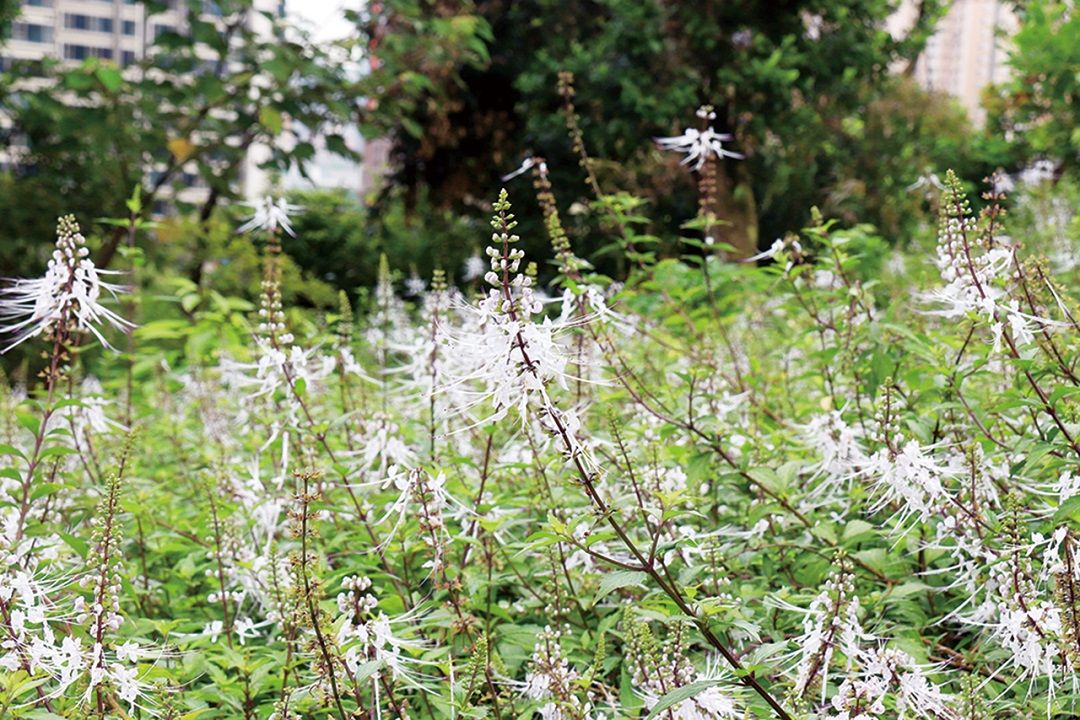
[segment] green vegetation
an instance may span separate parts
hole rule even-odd
[[[273,42],[246,31],[247,3],[224,7],[222,25],[195,22],[190,35],[165,34],[139,73],[98,61],[18,67],[4,75],[1,102],[28,163],[0,175],[0,259],[11,274],[0,295],[0,719],[149,718],[188,720],[406,719],[679,720],[1063,720],[1077,716],[1080,660],[1080,207],[1068,62],[1074,19],[1063,3],[1026,2],[1013,65],[1040,81],[991,90],[987,130],[973,131],[958,108],[902,76],[941,8],[928,1],[911,36],[895,40],[880,29],[889,2],[797,3],[781,14],[768,3],[537,2],[387,2],[350,15],[356,35],[320,48],[282,23]],[[237,203],[232,184],[246,144],[273,140],[293,122],[324,130],[349,120],[394,143],[394,172],[371,197],[314,189]],[[235,27],[238,55],[209,75],[163,75],[201,63],[204,46],[232,56],[220,27]],[[210,188],[195,206],[157,214],[191,167]],[[275,171],[310,167],[315,146],[301,142],[269,158]],[[359,78],[349,62],[379,59]],[[27,83],[32,71],[59,84]]]

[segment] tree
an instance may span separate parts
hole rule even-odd
[[[7,38],[10,30],[11,23],[18,15],[22,4],[17,0],[0,0],[0,37]]]
[[[747,155],[746,161],[725,161],[719,180],[726,207],[735,218],[743,217],[747,235],[769,239],[806,223],[810,206],[820,203],[852,170],[850,118],[857,118],[878,98],[891,90],[890,67],[915,57],[942,8],[939,2],[922,3],[916,26],[898,39],[885,30],[885,21],[898,4],[884,0],[791,0],[784,2],[662,2],[658,0],[595,0],[583,2],[487,0],[460,4],[481,14],[492,26],[489,64],[459,67],[461,81],[445,89],[449,105],[422,105],[396,129],[397,181],[407,187],[428,186],[434,201],[452,206],[489,194],[501,174],[513,169],[527,152],[545,155],[563,203],[589,198],[558,112],[557,74],[566,69],[577,75],[576,102],[586,143],[594,157],[612,161],[598,166],[605,191],[628,189],[651,200],[661,221],[674,228],[698,211],[692,177],[676,168],[677,161],[640,142],[643,137],[672,134],[695,122],[694,109],[707,102],[717,108],[716,130],[735,134],[735,147]],[[593,240],[591,251],[607,240]],[[874,150],[856,145],[857,153]]]
[[[1013,47],[1009,60],[1013,79],[987,97],[990,113],[990,125],[999,133],[1012,138],[1024,157],[1034,151],[1068,166],[1074,166],[1080,154],[1080,75],[1076,72],[1080,64],[1080,17],[1074,3],[1055,0],[1032,0],[1019,5],[1020,27],[1012,39]]]
[[[203,15],[201,3],[190,3],[183,29],[160,34],[144,60],[122,69],[112,62],[92,58],[76,66],[54,60],[19,64],[0,81],[0,110],[11,120],[3,135],[4,145],[20,159],[16,171],[2,179],[4,190],[0,220],[5,252],[0,260],[6,275],[25,260],[25,247],[45,247],[57,214],[74,211],[86,228],[98,217],[125,214],[123,202],[137,184],[143,187],[144,206],[150,211],[157,200],[172,198],[185,205],[179,191],[196,181],[207,189],[193,204],[204,221],[223,199],[234,197],[236,181],[253,145],[269,148],[264,166],[281,172],[306,166],[316,150],[308,140],[281,141],[294,123],[327,136],[329,149],[342,153],[350,152],[333,128],[355,120],[361,110],[355,82],[341,56],[341,49],[316,45],[277,14],[258,10],[252,0],[219,0],[220,17]],[[104,240],[100,260],[106,266],[120,239],[114,232]],[[147,1],[147,14],[163,10],[165,5]]]

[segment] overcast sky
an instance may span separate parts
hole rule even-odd
[[[315,39],[320,40],[333,40],[341,37],[349,30],[342,9],[346,3],[357,5],[362,4],[364,0],[308,0],[287,0],[287,11],[310,29]]]

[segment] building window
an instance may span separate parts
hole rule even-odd
[[[53,27],[29,23],[13,23],[11,31],[11,39],[37,43],[48,43],[53,41]]]
[[[136,56],[134,52],[129,50],[125,50],[121,52],[121,65],[126,66],[132,64],[136,61]]]
[[[52,0],[24,0],[24,4],[28,6],[37,7],[44,7],[48,8],[53,6]]]
[[[81,45],[64,44],[63,55],[65,59],[76,60],[83,60],[92,57],[104,59],[113,59],[113,52],[111,48],[92,47]]]
[[[136,29],[136,25],[135,21],[129,20],[123,20],[123,34],[131,36],[131,35],[135,35]]]
[[[96,17],[78,14],[65,13],[64,22],[66,28],[96,32],[109,33],[113,32],[113,20],[109,18]]]
[[[153,36],[155,41],[161,37],[165,33],[176,33],[176,27],[171,25],[159,24],[153,26]]]

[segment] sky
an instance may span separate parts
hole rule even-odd
[[[343,8],[346,4],[356,7],[362,6],[367,0],[286,0],[286,12],[297,24],[308,29],[316,42],[329,42],[345,36],[353,29],[345,18]],[[288,188],[332,187],[345,187],[355,190],[359,185],[363,171],[360,163],[334,155],[325,150],[321,142],[315,139],[316,151],[315,161],[308,167],[309,178],[304,178],[293,168],[283,180]],[[345,128],[346,141],[351,148],[358,151],[363,150],[363,142],[357,128]]]
[[[363,0],[287,0],[287,12],[310,29],[314,39],[321,41],[328,41],[338,39],[348,32],[348,26],[342,9],[346,2],[357,5],[363,4]]]

